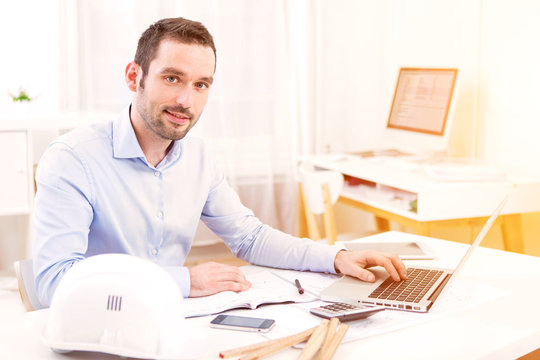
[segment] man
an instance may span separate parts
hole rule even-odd
[[[125,71],[126,85],[134,93],[132,103],[113,121],[78,129],[55,140],[41,159],[36,178],[34,266],[38,296],[45,305],[49,305],[55,289],[64,274],[77,262],[89,256],[105,253],[125,253],[149,259],[163,266],[175,278],[185,296],[203,296],[226,290],[241,291],[249,288],[250,284],[238,268],[210,262],[188,268],[182,266],[189,251],[199,219],[224,240],[235,255],[254,264],[285,268],[323,272],[339,272],[372,282],[373,276],[365,267],[383,265],[396,281],[406,277],[405,267],[397,256],[372,251],[352,252],[287,235],[261,223],[241,202],[222,174],[214,165],[199,139],[185,136],[198,120],[206,103],[216,64],[216,52],[212,37],[202,24],[180,18],[161,20],[149,27],[140,38],[134,61],[128,64]]]

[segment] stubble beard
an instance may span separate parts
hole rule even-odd
[[[193,125],[197,122],[198,118],[188,109],[181,106],[166,106],[164,105],[156,107],[155,113],[151,113],[152,106],[145,95],[142,87],[137,105],[137,109],[147,128],[162,139],[174,141],[184,138]],[[165,110],[178,113],[182,113],[186,115],[190,118],[186,128],[180,131],[175,131],[175,127],[180,127],[180,125],[175,125],[163,117],[167,116],[164,113]],[[170,123],[170,127],[166,125]]]

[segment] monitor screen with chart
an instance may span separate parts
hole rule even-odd
[[[397,146],[403,145],[416,146],[419,150],[440,151],[445,149],[448,139],[449,126],[453,116],[452,112],[455,99],[456,82],[458,70],[453,68],[446,69],[438,68],[400,68],[386,128],[390,139],[386,143],[392,142]]]

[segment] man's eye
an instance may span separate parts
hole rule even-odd
[[[171,83],[175,83],[179,81],[178,80],[176,77],[173,76],[169,76],[165,78],[167,82]]]
[[[204,89],[208,88],[208,85],[204,83],[198,83],[197,82],[196,87],[200,89]]]

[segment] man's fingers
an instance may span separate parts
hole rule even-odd
[[[238,271],[239,272],[229,272],[223,273],[223,272],[216,276],[216,283],[221,284],[219,285],[225,284],[226,287],[229,284],[235,284],[233,289],[229,287],[225,289],[227,290],[240,291],[245,290],[251,287],[251,283],[247,280],[245,276],[242,272]]]
[[[337,271],[353,276],[365,281],[371,282],[375,280],[374,274],[365,269],[374,266],[383,266],[394,281],[400,281],[406,279],[406,267],[398,256],[393,254],[384,253],[377,251],[367,250],[358,252],[346,251],[341,251],[337,253],[334,264]]]
[[[245,276],[240,270],[236,269],[234,270],[236,271],[232,271],[229,269],[224,269],[224,271],[219,271],[215,274],[217,282],[218,281],[222,281],[229,280],[239,282],[247,282],[247,280]]]
[[[394,281],[400,281],[406,279],[407,275],[407,271],[405,266],[401,260],[398,255],[378,252],[376,252],[371,254],[371,256],[368,262],[369,266],[378,265],[384,267]]]
[[[206,265],[205,273],[210,281],[234,281],[242,283],[246,283],[248,282],[243,272],[237,267],[230,265],[213,262],[210,262],[202,265]]]
[[[358,273],[357,271],[356,277],[360,279],[361,280],[368,282],[373,282],[375,281],[375,277],[373,273],[372,273],[368,270],[362,268],[358,268]]]
[[[383,253],[378,253],[374,255],[374,259],[375,264],[379,265],[384,267],[394,281],[400,281],[401,279],[390,257]]]
[[[224,291],[243,291],[248,289],[251,287],[251,283],[247,280],[244,274],[236,267],[229,265],[212,262],[197,265],[190,269],[191,284],[190,289],[190,296],[195,297],[209,295]]]
[[[247,290],[251,287],[251,283],[248,282],[244,283],[237,282],[233,281],[221,281],[216,284],[217,286],[218,292],[227,291],[231,291],[238,292]]]
[[[399,256],[394,254],[390,256],[390,258],[394,267],[396,268],[402,280],[405,280],[407,277],[407,271],[406,267],[399,257]]]
[[[248,290],[251,286],[251,284],[246,278],[244,274],[237,268],[233,268],[228,271],[216,274],[215,280],[215,288],[217,292],[226,291],[234,291],[236,292]]]

